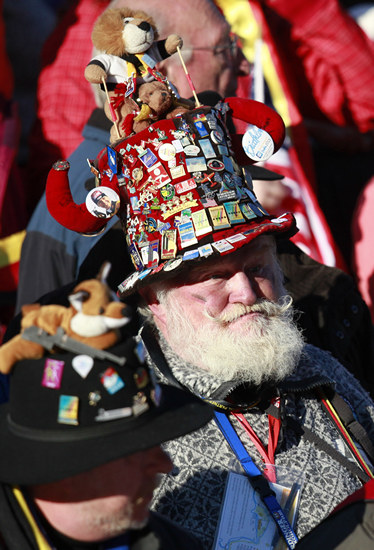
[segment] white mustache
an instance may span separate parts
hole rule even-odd
[[[272,302],[268,300],[261,300],[250,306],[239,303],[234,303],[227,312],[225,311],[217,316],[212,315],[206,310],[204,311],[204,315],[218,324],[225,325],[238,319],[246,314],[257,313],[262,314],[263,316],[268,318],[281,316],[285,314],[289,311],[291,314],[292,303],[292,299],[290,296],[286,296],[278,303]]]

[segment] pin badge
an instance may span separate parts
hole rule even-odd
[[[209,134],[204,125],[202,121],[198,120],[194,122],[194,124],[201,138],[202,137],[207,137]]]
[[[114,394],[125,386],[123,381],[113,367],[108,367],[105,371],[101,376],[101,381],[103,385],[110,394]]]
[[[178,225],[178,229],[180,237],[181,243],[181,248],[185,248],[194,244],[197,244],[197,240],[195,234],[193,225],[191,220],[189,220],[185,222]]]
[[[138,389],[143,389],[149,382],[149,378],[147,370],[143,367],[139,367],[141,368],[138,368],[134,375],[135,382]]]
[[[269,159],[274,152],[274,143],[270,135],[264,130],[253,125],[249,125],[242,139],[242,146],[247,156],[253,160],[258,161],[265,161]]]
[[[199,140],[199,144],[202,150],[205,157],[205,158],[209,159],[217,157],[211,142],[207,139]]]
[[[222,240],[212,243],[212,245],[218,252],[222,253],[233,249],[234,248],[227,240],[223,239]]]
[[[86,378],[89,373],[91,370],[94,364],[94,362],[93,358],[87,355],[78,355],[73,358],[72,362],[72,366],[75,371],[83,378]]]
[[[165,161],[169,161],[175,158],[176,152],[176,150],[174,146],[170,143],[165,143],[160,146],[158,153],[160,158]]]
[[[98,405],[97,404],[101,399],[101,395],[99,391],[93,391],[88,394],[89,404],[89,405],[94,406]]]
[[[120,205],[120,196],[112,189],[105,186],[99,186],[91,190],[86,197],[86,205],[89,212],[96,217],[101,218],[111,218],[118,212]]]
[[[60,395],[59,401],[58,418],[58,423],[73,425],[78,425],[78,406],[79,400],[77,396],[64,395]]]
[[[42,386],[50,388],[56,389],[60,388],[64,365],[64,361],[55,360],[50,358],[47,358],[45,364],[43,374],[42,382]]]
[[[122,408],[114,409],[110,410],[106,410],[101,408],[99,409],[98,414],[95,418],[96,421],[109,421],[118,419],[126,417],[132,416],[133,412],[131,407],[124,407]]]
[[[219,206],[213,207],[209,207],[208,210],[215,230],[227,228],[230,228],[231,226],[228,219],[226,212],[223,206],[221,205]]]

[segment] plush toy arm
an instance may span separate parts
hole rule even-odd
[[[87,81],[91,82],[92,83],[100,83],[102,82],[102,78],[107,79],[107,73],[106,71],[100,62],[91,61],[86,67],[85,70],[84,75]]]
[[[165,42],[165,49],[166,51],[169,56],[177,52],[177,47],[182,48],[183,44],[183,41],[181,37],[175,34],[173,34],[168,36]]]
[[[29,341],[22,338],[20,334],[18,334],[0,347],[0,372],[4,374],[8,374],[16,362],[25,359],[37,359],[42,357],[44,353],[44,348],[40,345]]]

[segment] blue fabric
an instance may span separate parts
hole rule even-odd
[[[27,228],[27,232],[36,231],[47,235],[65,244],[67,253],[76,256],[77,260],[76,267],[76,271],[71,278],[75,278],[84,259],[93,246],[97,243],[105,232],[96,237],[85,237],[60,225],[49,213],[46,203],[45,193],[44,193],[35,209]],[[74,201],[78,204],[84,203],[88,192],[85,188],[85,183],[92,175],[87,163],[87,159],[95,159],[99,152],[106,146],[109,141],[109,133],[99,128],[88,125],[86,125],[83,131],[84,140],[70,156],[68,160],[70,164],[69,177],[70,188]],[[118,220],[114,216],[107,224],[106,232]],[[46,256],[46,262],[51,260]]]
[[[20,312],[22,305],[35,302],[42,296],[76,279],[81,265],[89,252],[102,237],[119,219],[115,216],[108,221],[105,231],[95,237],[86,237],[63,227],[51,216],[47,208],[45,194],[43,194],[33,214],[27,227],[26,234],[22,247],[16,308],[16,313]],[[102,110],[96,110],[86,125],[83,131],[83,141],[68,159],[70,166],[68,177],[73,199],[78,204],[84,203],[88,192],[85,186],[86,181],[93,177],[86,159],[95,159],[100,152],[109,142],[109,132],[106,128],[110,125]]]

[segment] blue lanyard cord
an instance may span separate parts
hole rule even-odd
[[[254,490],[259,494],[261,499],[264,503],[275,522],[286,542],[287,546],[291,549],[295,548],[298,539],[277,500],[274,493],[271,489],[267,480],[262,476],[261,472],[254,463],[235,431],[227,415],[219,411],[215,411],[215,419],[218,426],[245,471]]]

